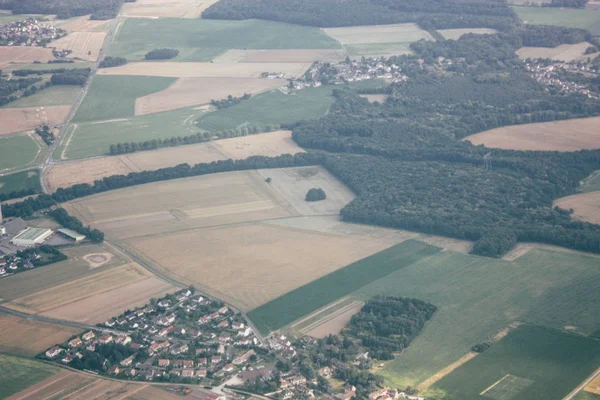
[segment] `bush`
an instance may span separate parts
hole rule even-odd
[[[326,199],[326,195],[323,189],[319,188],[312,188],[307,192],[306,197],[306,201],[311,202],[320,201]]]
[[[155,49],[149,52],[145,55],[145,59],[148,60],[160,60],[171,59],[177,56],[179,52],[179,51],[175,49],[161,48],[159,49]]]

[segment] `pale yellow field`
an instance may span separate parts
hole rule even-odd
[[[509,126],[490,130],[466,137],[462,140],[467,140],[476,145],[482,144],[487,147],[494,148],[522,150],[572,151],[600,148],[600,117],[587,118],[531,124]]]
[[[301,63],[319,61],[340,61],[346,58],[346,53],[342,50],[301,49],[286,49],[264,50],[252,50],[232,49],[219,56],[212,60],[216,63],[279,63],[283,62],[288,63]]]
[[[71,106],[49,106],[45,107],[11,108],[0,109],[0,121],[3,121],[0,125],[0,135],[26,131],[30,130],[41,124],[46,124],[52,126],[63,123],[67,116],[70,110]]]
[[[585,50],[592,44],[586,42],[575,44],[564,44],[554,48],[534,47],[523,47],[516,51],[516,53],[521,59],[534,58],[549,58],[555,60],[569,62],[584,56]]]
[[[327,28],[323,31],[336,40],[345,45],[349,44],[384,43],[405,43],[417,41],[423,39],[436,41],[428,32],[421,29],[417,24],[411,23],[403,24],[362,26],[335,28]]]
[[[88,61],[96,61],[98,57],[106,36],[107,32],[73,32],[62,38],[51,43],[52,46],[57,50],[72,50],[72,53],[68,55],[71,58],[76,58]]]
[[[8,314],[0,313],[0,351],[6,353],[24,356],[33,356],[46,349],[56,344],[63,342],[73,335],[80,332],[72,328],[29,320]]]
[[[350,321],[352,317],[360,311],[364,303],[358,301],[350,304],[333,313],[305,328],[302,331],[308,335],[317,338],[324,338],[333,335],[339,334],[346,326]]]
[[[68,31],[75,32],[95,32],[105,30],[109,22],[105,20],[90,20],[90,15],[80,17],[71,19],[61,23],[56,24],[61,28]]]
[[[600,395],[600,375],[598,375],[583,389],[587,392],[588,392]]]
[[[479,34],[494,34],[498,32],[494,29],[484,28],[471,28],[467,29],[451,29],[437,30],[445,39],[449,39],[458,40],[462,35],[470,33]]]
[[[595,192],[584,193],[573,195],[556,200],[553,205],[567,210],[572,209],[574,210],[574,216],[579,219],[596,224],[600,224],[600,191],[593,191]]]
[[[383,104],[387,99],[390,95],[382,94],[363,94],[359,96],[365,98],[371,103],[378,102]]]
[[[55,58],[50,48],[22,46],[0,46],[0,67],[4,67],[11,63],[31,63],[35,61],[46,62],[50,60],[54,60]]]
[[[275,157],[284,154],[295,154],[305,151],[294,142],[291,136],[291,131],[274,131],[276,132],[265,133],[242,137],[219,140],[207,144],[212,147],[226,158],[237,159],[245,159],[251,156],[260,156]]]
[[[122,8],[121,15],[127,17],[143,17],[194,18],[198,18],[205,9],[219,0],[138,0],[134,3],[125,3]]]
[[[145,96],[136,99],[135,108],[135,115],[141,115],[176,109],[184,107],[209,103],[213,100],[220,100],[225,98],[229,95],[236,97],[242,96],[244,93],[253,94],[263,91],[280,87],[286,84],[282,80],[274,79],[248,78],[181,78],[165,90]]]
[[[98,75],[127,75],[154,76],[186,78],[259,78],[262,72],[266,72],[283,73],[285,78],[294,78],[301,75],[310,67],[311,63],[248,63],[226,64],[211,63],[189,62],[182,63],[176,62],[140,62],[136,63],[129,63],[123,66],[113,68],[99,69]]]

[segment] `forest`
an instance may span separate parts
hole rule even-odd
[[[245,100],[250,99],[251,95],[247,93],[244,93],[244,95],[239,97],[234,97],[230,94],[226,99],[218,100],[211,100],[211,104],[217,108],[218,109],[228,108],[235,105],[240,103]]]
[[[75,85],[84,86],[88,79],[91,72],[91,68],[82,68],[78,69],[69,69],[63,72],[55,73],[52,75],[50,80],[53,85]]]
[[[14,14],[55,14],[60,19],[66,19],[77,16],[91,14],[90,20],[102,20],[115,18],[122,4],[126,2],[135,2],[135,0],[2,0],[0,3],[0,8],[12,10]]]
[[[127,59],[126,59],[122,57],[115,57],[107,56],[99,63],[99,67],[102,68],[108,68],[121,66],[127,64]]]
[[[156,49],[152,50],[145,55],[145,59],[148,60],[163,60],[175,58],[179,53],[178,49],[160,48],[160,49]]]
[[[81,221],[77,218],[68,214],[66,210],[62,208],[56,208],[47,214],[56,220],[56,222],[68,229],[70,229],[88,237],[91,241],[95,243],[99,243],[103,242],[104,238],[104,233],[97,229],[93,229],[88,226],[84,226]]]

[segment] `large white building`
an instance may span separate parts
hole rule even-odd
[[[34,246],[43,243],[47,238],[53,234],[53,232],[51,229],[41,228],[36,228],[28,227],[17,235],[12,239],[12,243],[17,246]]]

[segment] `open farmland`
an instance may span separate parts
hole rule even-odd
[[[171,18],[199,18],[202,12],[207,8],[219,0],[138,0],[134,3],[125,3],[120,14],[126,17],[142,17],[146,18],[150,17]]]
[[[135,115],[141,115],[171,110],[190,106],[210,103],[213,100],[219,100],[227,98],[230,95],[234,97],[240,97],[246,93],[252,94],[286,85],[281,80],[254,78],[181,78],[171,85],[166,90],[137,98],[135,105]]]
[[[31,360],[3,355],[0,355],[0,398],[5,398],[26,388],[36,383],[52,376],[59,372],[58,368],[39,362]]]
[[[600,13],[588,10],[568,8],[548,7],[524,7],[514,6],[512,8],[522,21],[529,24],[548,25],[563,26],[588,30],[594,35],[600,35]]]
[[[47,48],[28,46],[0,46],[0,67],[4,67],[11,63],[31,63],[36,61],[43,62],[56,59],[54,58],[51,48]]]
[[[437,31],[447,40],[451,39],[454,40],[458,40],[462,36],[469,33],[476,34],[494,34],[498,32],[494,29],[484,28],[470,28],[466,29],[443,29]]]
[[[574,398],[573,396],[573,400],[600,400],[600,395],[598,395],[588,392],[584,391],[580,391]]]
[[[41,124],[46,124],[51,126],[61,124],[66,118],[70,110],[70,106],[50,106],[46,107],[9,108],[0,108],[0,120],[4,122],[0,126],[0,136],[3,135],[30,130]]]
[[[71,328],[58,325],[30,320],[0,312],[0,352],[22,356],[31,357],[58,343],[62,343],[73,335],[79,333],[79,331]]]
[[[0,137],[0,172],[5,172],[11,169],[26,167],[32,165],[37,160],[39,155],[43,153],[42,151],[43,147],[31,134],[23,134],[21,135]]]
[[[55,20],[55,25],[59,26],[62,29],[73,32],[95,32],[102,31],[106,30],[107,26],[110,22],[103,20],[91,20],[89,15],[84,16],[71,18],[65,21],[59,20]]]
[[[2,176],[0,178],[0,193],[9,193],[15,191],[19,191],[23,189],[27,189],[32,188],[38,191],[41,190],[39,174],[38,170],[30,170]]]
[[[578,219],[596,224],[600,224],[600,191],[595,191],[593,192],[578,194],[562,198],[555,201],[553,205],[561,208],[567,210],[573,209],[574,211],[573,216]]]
[[[33,95],[21,98],[13,102],[7,104],[2,108],[13,108],[36,107],[59,106],[71,106],[77,98],[81,90],[81,88],[77,86],[57,86],[52,86],[39,91]]]
[[[597,376],[585,386],[584,390],[587,392],[595,394],[600,395],[600,373],[599,375],[595,375]]]
[[[600,148],[600,132],[597,128],[600,123],[600,117],[587,118],[510,126],[494,129],[469,136],[463,139],[469,141],[475,145],[483,144],[487,147],[494,148],[522,150],[572,151]]]
[[[344,299],[331,305],[327,306],[292,326],[292,329],[298,330],[303,334],[318,338],[324,338],[332,334],[339,334],[346,326],[354,315],[358,313],[365,303],[351,299]]]
[[[106,32],[71,32],[66,36],[57,40],[52,42],[51,46],[58,50],[71,50],[70,57],[87,61],[95,61],[97,60],[107,34]]]
[[[522,325],[510,333],[503,339],[438,382],[431,390],[439,395],[444,392],[444,399],[453,400],[476,400],[482,397],[494,399],[561,399],[595,370],[600,362],[600,342],[590,339],[541,327]]]
[[[341,61],[347,56],[343,50],[298,49],[262,50],[232,49],[217,57],[212,61],[216,63],[295,63],[302,63],[318,61]]]
[[[576,60],[584,56],[585,50],[592,45],[586,42],[575,44],[564,44],[554,48],[538,47],[523,47],[516,51],[516,53],[520,58],[524,60],[528,58],[547,58],[555,60],[568,62]]]

